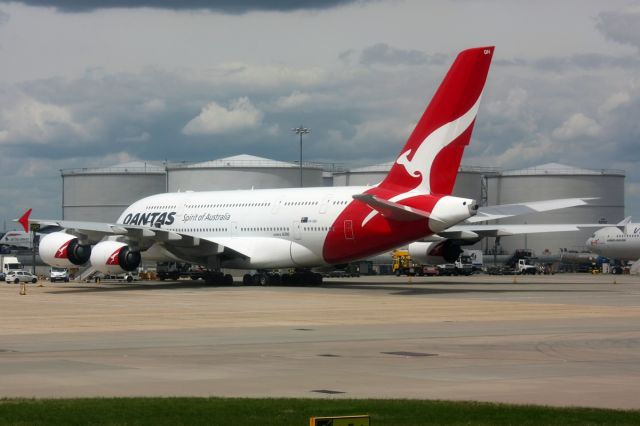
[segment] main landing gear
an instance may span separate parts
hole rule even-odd
[[[222,285],[229,286],[233,285],[233,277],[229,274],[224,274],[219,271],[206,271],[203,277],[205,281],[208,285]]]
[[[259,285],[263,286],[276,285],[289,285],[293,286],[316,285],[321,285],[323,280],[322,275],[308,270],[297,270],[291,274],[287,273],[283,274],[275,273],[264,271],[259,271],[255,274],[245,274],[243,277],[243,285]]]

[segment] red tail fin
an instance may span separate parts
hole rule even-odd
[[[32,211],[30,207],[18,220],[18,221],[23,227],[26,233],[30,232],[29,231],[29,217]]]
[[[481,96],[493,54],[494,46],[469,49],[460,53],[442,82],[390,171],[380,187],[402,192],[409,190],[445,195],[451,194],[464,149],[470,140]]]

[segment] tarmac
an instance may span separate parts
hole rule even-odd
[[[413,278],[371,277],[326,280],[321,287],[212,287],[192,281],[88,284],[62,283],[28,284],[27,295],[19,295],[19,285],[0,283],[0,397],[184,396],[356,398],[391,398],[468,400],[547,405],[640,409],[640,276],[559,274],[551,276],[490,276]]]

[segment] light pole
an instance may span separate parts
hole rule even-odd
[[[302,155],[302,138],[303,134],[307,134],[311,132],[311,130],[312,129],[306,128],[301,125],[297,128],[293,128],[292,130],[294,133],[299,135],[300,139],[300,164],[299,162],[300,170],[300,187],[303,187],[303,176]]]

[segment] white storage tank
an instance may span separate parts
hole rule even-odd
[[[62,182],[62,218],[68,220],[114,222],[125,209],[132,203],[141,198],[166,191],[166,175],[164,165],[145,162],[131,162],[103,168],[86,168],[61,170]]]
[[[452,195],[476,199],[479,204],[482,200],[483,194],[482,186],[483,176],[493,176],[498,173],[497,169],[492,168],[461,165],[458,173]],[[374,185],[379,183],[385,178],[394,162],[389,162],[370,166],[355,168],[342,172],[338,172],[334,173],[333,182],[335,186],[347,186]]]
[[[617,223],[624,218],[624,185],[625,173],[621,170],[594,170],[578,168],[556,163],[550,163],[534,167],[503,172],[498,176],[489,179],[488,198],[491,205],[564,198],[585,197],[597,197],[587,205],[543,213],[530,214],[502,220],[498,223],[529,224],[596,223]],[[528,248],[540,254],[546,250],[555,254],[559,249],[578,250],[586,250],[585,241],[593,232],[593,228],[578,232],[535,234],[505,237],[501,238],[501,246],[505,252],[510,253],[515,249]]]
[[[298,164],[288,163],[245,154],[205,162],[189,164],[172,164],[167,167],[167,187],[169,192],[188,191],[228,190],[235,189],[258,189],[300,187],[300,169]],[[315,187],[323,185],[323,171],[321,166],[309,163],[303,163],[303,187]]]

